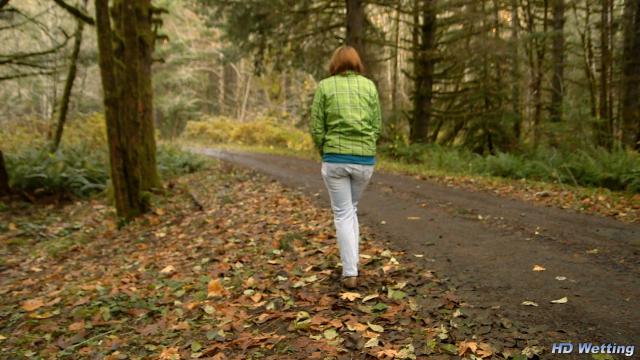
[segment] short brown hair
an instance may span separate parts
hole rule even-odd
[[[360,57],[356,49],[350,46],[342,46],[337,48],[333,54],[329,66],[329,72],[331,76],[336,75],[342,73],[346,71],[354,71],[358,73],[363,74],[364,68]]]

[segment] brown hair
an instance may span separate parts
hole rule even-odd
[[[354,71],[358,73],[363,74],[364,70],[364,66],[356,49],[350,46],[342,46],[337,48],[333,54],[329,66],[329,72],[331,76],[336,75],[342,73],[346,71]]]

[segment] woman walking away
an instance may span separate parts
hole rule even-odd
[[[322,157],[321,173],[330,196],[342,265],[342,284],[348,288],[355,288],[357,284],[359,253],[359,227],[357,215],[358,202],[372,175],[376,159],[376,143],[380,133],[381,123],[380,108],[377,89],[372,81],[363,76],[363,66],[356,50],[348,46],[342,46],[335,51],[330,62],[329,69],[330,76],[319,83],[312,105],[310,130],[315,144]]]

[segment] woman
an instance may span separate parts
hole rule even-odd
[[[381,119],[377,89],[372,81],[363,76],[363,66],[356,49],[344,45],[335,51],[330,62],[329,69],[330,76],[319,83],[312,105],[310,131],[315,144],[322,157],[322,176],[330,196],[342,265],[342,284],[348,288],[355,288],[357,284],[359,253],[359,227],[357,215],[357,204],[372,175],[376,159],[376,143],[380,133]]]

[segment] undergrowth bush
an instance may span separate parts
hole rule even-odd
[[[184,136],[186,139],[216,144],[232,144],[279,147],[299,151],[309,151],[313,149],[313,144],[310,135],[306,132],[296,128],[280,124],[274,119],[268,117],[246,122],[234,121],[230,119],[221,117],[188,122],[186,128]]]
[[[61,194],[65,195],[86,196],[105,190],[109,179],[109,170],[108,147],[106,139],[106,130],[103,116],[98,114],[79,120],[70,122],[66,128],[60,149],[54,153],[49,152],[45,135],[36,131],[33,125],[21,124],[10,129],[11,134],[5,129],[0,136],[2,140],[2,149],[5,153],[11,185],[14,189],[37,195]],[[179,148],[167,145],[159,145],[157,156],[158,168],[162,178],[169,178],[197,171],[206,165],[203,157],[182,151]]]
[[[569,153],[547,148],[519,153],[499,153],[495,155],[481,156],[459,147],[445,147],[433,145],[393,143],[381,146],[381,152],[385,156],[408,163],[419,164],[426,168],[466,174],[477,174],[519,179],[528,179],[582,186],[600,187],[639,193],[640,189],[640,154],[620,150],[609,152],[600,149],[580,150]]]

